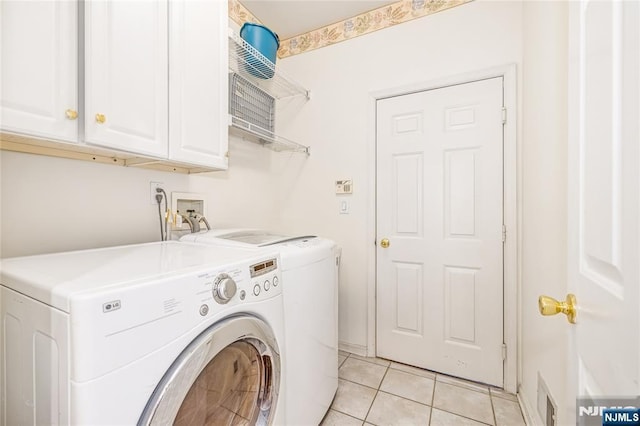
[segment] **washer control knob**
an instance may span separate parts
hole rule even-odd
[[[279,282],[279,280],[277,276],[274,276],[272,279],[273,286],[276,287],[278,286]]]
[[[253,293],[256,297],[257,296],[260,294],[261,290],[261,288],[259,284],[255,284],[253,289]]]
[[[267,291],[270,289],[270,284],[269,280],[266,280],[264,283],[264,290]]]
[[[235,282],[229,275],[225,274],[220,274],[215,280],[212,292],[213,296],[217,303],[221,304],[225,304],[229,302],[237,292],[237,286]]]

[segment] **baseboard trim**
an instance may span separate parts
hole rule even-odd
[[[532,408],[527,402],[527,401],[523,396],[520,391],[517,395],[518,401],[522,411],[525,423],[528,426],[543,426],[543,425],[536,413]]]
[[[339,349],[343,351],[355,354],[361,356],[368,356],[367,351],[367,347],[363,345],[352,344],[350,343],[340,341],[338,345]]]

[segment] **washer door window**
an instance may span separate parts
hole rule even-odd
[[[179,356],[156,388],[139,422],[140,425],[229,425],[233,424],[264,425],[272,422],[275,411],[280,381],[280,359],[276,339],[268,326],[257,318],[245,316],[229,318],[214,325],[199,335]]]

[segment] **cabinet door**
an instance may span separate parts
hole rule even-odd
[[[89,1],[85,2],[85,134],[86,143],[94,144],[155,157],[166,158],[168,151],[168,33],[167,1],[121,1]]]
[[[169,69],[170,81],[169,85],[170,101],[169,113],[170,121],[170,159],[196,164],[226,169],[228,163],[226,155],[228,147],[228,14],[227,1],[179,0],[170,0],[170,65]]]
[[[46,138],[77,142],[77,35],[78,30],[77,11],[77,1],[32,1],[2,0],[0,4],[0,18],[1,38],[0,49],[2,53],[0,95],[1,108],[0,113],[0,127],[5,131],[26,134]]]

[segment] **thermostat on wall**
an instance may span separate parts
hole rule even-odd
[[[336,194],[351,194],[353,193],[353,189],[352,180],[337,180],[336,183]]]

